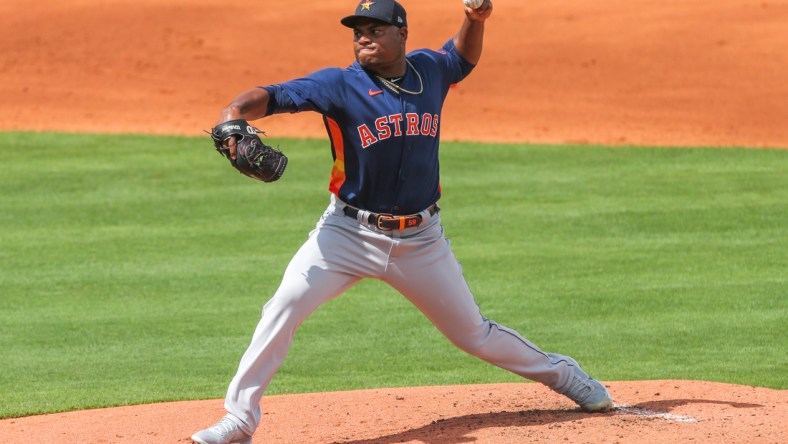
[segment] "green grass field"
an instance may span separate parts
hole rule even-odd
[[[274,292],[285,266],[328,203],[327,181],[332,157],[325,141],[279,140],[291,162],[283,180],[273,184],[259,184],[233,171],[204,138],[0,133],[0,350],[0,418],[84,408],[223,396],[267,298]],[[787,389],[788,380],[788,150],[627,148],[444,143],[442,149],[443,223],[484,314],[519,331],[546,350],[573,355],[602,380],[697,379]],[[378,281],[366,281],[321,308],[300,328],[291,352],[269,390],[270,394],[342,390],[372,387],[519,381],[516,377],[456,350],[406,300]]]

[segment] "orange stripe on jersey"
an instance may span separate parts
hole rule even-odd
[[[340,189],[344,183],[346,178],[345,172],[344,153],[344,142],[340,128],[338,124],[335,120],[325,117],[325,123],[331,139],[333,153],[335,159],[330,178],[329,189],[332,193],[338,196]]]

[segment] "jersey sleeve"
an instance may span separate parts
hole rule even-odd
[[[440,64],[441,62],[448,71],[451,83],[456,83],[468,76],[475,66],[462,57],[454,44],[453,39],[449,39],[438,52],[438,54],[444,55],[438,59]]]
[[[329,114],[344,102],[344,94],[341,68],[327,68],[315,72],[304,77],[273,85],[264,87],[271,95],[275,102],[269,109],[271,113],[315,111],[324,114]]]

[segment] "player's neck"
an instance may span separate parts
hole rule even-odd
[[[413,72],[418,80],[418,89],[407,89],[400,84],[403,77],[386,78],[376,75],[377,79],[387,88],[396,94],[405,93],[403,94],[418,95],[424,91],[424,84],[421,76],[414,66],[406,58],[406,64]]]
[[[391,64],[368,67],[367,70],[373,74],[388,79],[399,78],[404,77],[407,71],[407,65],[405,59],[401,58]]]

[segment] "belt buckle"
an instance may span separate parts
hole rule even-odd
[[[379,214],[376,219],[376,227],[381,230],[386,231],[393,231],[393,229],[384,227],[381,225],[384,220],[385,217],[389,220],[390,220],[394,218],[394,216],[390,214]]]
[[[421,223],[422,217],[418,215],[396,216],[389,214],[380,214],[375,222],[378,229],[386,231],[401,230],[416,227]],[[396,228],[391,228],[383,227],[384,217],[386,221],[397,221],[399,226]]]

